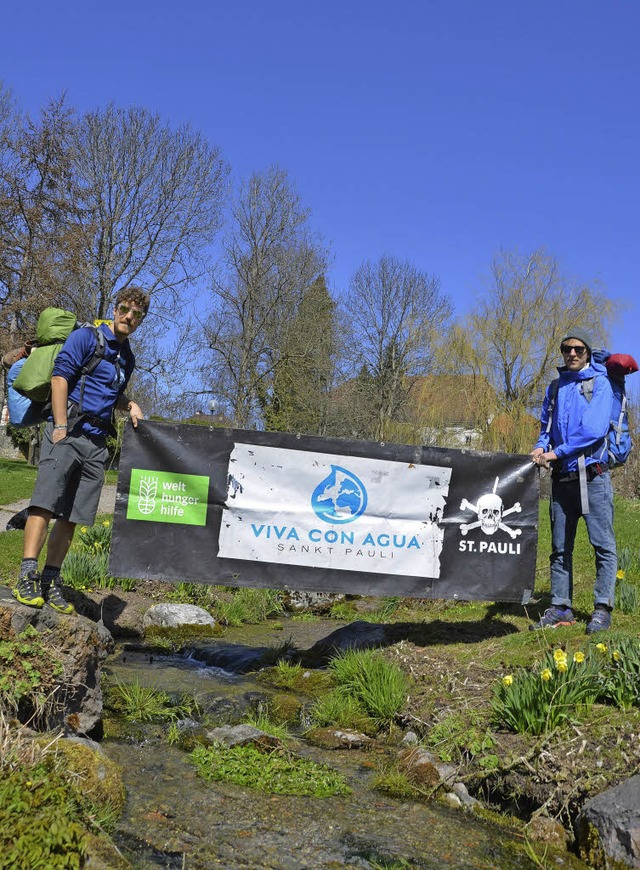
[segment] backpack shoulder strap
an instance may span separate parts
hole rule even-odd
[[[78,407],[81,414],[83,407],[83,401],[86,377],[92,373],[105,355],[105,340],[104,333],[99,328],[92,325],[87,326],[93,331],[96,343],[91,359],[81,368],[81,382]],[[115,365],[119,368],[119,363],[116,361]]]
[[[546,433],[551,432],[553,414],[556,404],[559,387],[559,378],[556,378],[550,382],[548,393],[549,395],[548,410],[547,408],[548,417],[546,429]]]
[[[104,333],[98,327],[90,326],[94,333],[96,340],[96,345],[94,349],[93,354],[89,362],[82,367],[82,375],[84,376],[93,372],[100,361],[105,355],[105,340]]]

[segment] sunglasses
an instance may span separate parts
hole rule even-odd
[[[118,311],[123,317],[131,313],[133,319],[139,322],[145,317],[145,313],[140,310],[132,308],[132,307],[122,303],[117,306]]]
[[[563,343],[560,348],[562,354],[570,354],[573,350],[577,356],[583,356],[587,349],[585,345],[570,346]]]

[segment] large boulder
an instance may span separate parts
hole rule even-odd
[[[143,620],[143,626],[146,630],[151,626],[166,628],[178,628],[185,625],[215,626],[216,622],[214,618],[209,612],[198,606],[189,604],[167,603],[161,603],[151,607],[145,614]]]
[[[583,857],[594,867],[609,867],[609,858],[627,867],[640,868],[640,775],[636,775],[591,799],[584,806],[578,819],[578,836]]]
[[[13,640],[30,626],[39,633],[41,642],[62,665],[62,672],[57,679],[57,689],[54,704],[49,705],[50,713],[46,725],[51,728],[62,727],[66,730],[83,734],[99,733],[102,721],[103,707],[100,679],[103,662],[113,650],[114,644],[111,634],[104,626],[77,615],[62,615],[47,605],[40,609],[23,606],[16,601],[6,587],[0,587],[0,639]]]
[[[363,620],[358,620],[341,627],[316,643],[309,649],[301,653],[297,657],[304,666],[313,668],[324,667],[333,658],[343,652],[350,650],[360,650],[384,646],[389,643],[389,627],[383,624],[370,623]]]

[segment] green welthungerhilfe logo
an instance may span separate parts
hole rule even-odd
[[[138,469],[132,469],[131,479],[127,509],[127,519],[205,526],[206,522],[209,481],[209,476],[204,476]]]

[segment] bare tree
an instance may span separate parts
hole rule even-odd
[[[450,338],[449,353],[461,366],[493,386],[493,409],[487,408],[487,419],[501,412],[523,423],[513,431],[513,425],[502,427],[511,433],[501,446],[500,432],[488,433],[490,447],[521,450],[528,449],[523,440],[530,437],[531,411],[536,415],[546,387],[560,361],[559,348],[561,338],[573,327],[581,326],[591,332],[599,344],[606,345],[608,324],[616,310],[616,304],[602,293],[561,274],[557,260],[542,249],[526,254],[503,251],[493,260],[490,285],[465,323]]]
[[[77,190],[73,180],[70,141],[73,118],[63,99],[50,102],[35,121],[20,112],[7,91],[0,91],[0,341],[3,348],[22,339],[33,330],[39,311],[46,305],[60,301],[79,264],[79,251],[74,230],[77,216],[75,201]]]
[[[344,346],[353,375],[358,374],[359,382],[368,388],[364,390],[373,429],[368,436],[384,441],[402,419],[416,377],[427,374],[433,368],[435,339],[446,327],[452,311],[452,304],[446,295],[441,292],[439,279],[415,268],[411,263],[389,256],[383,256],[376,263],[366,262],[354,273],[344,304],[344,312],[341,318],[347,329]]]
[[[105,316],[113,293],[126,284],[140,284],[157,297],[154,307],[156,313],[165,305],[169,307],[179,298],[179,292],[205,273],[205,254],[221,225],[221,211],[226,191],[228,169],[218,150],[187,125],[174,130],[157,115],[138,107],[123,109],[111,104],[104,109],[88,113],[76,125],[74,133],[74,171],[81,190],[81,229],[86,265],[86,290],[89,304],[97,316]]]
[[[212,310],[202,329],[214,359],[203,368],[203,380],[224,402],[235,426],[246,427],[264,425],[264,417],[273,399],[273,382],[277,370],[287,358],[288,331],[306,290],[324,271],[326,254],[321,242],[310,230],[308,224],[309,211],[302,204],[286,173],[278,168],[272,168],[261,174],[255,173],[241,188],[232,210],[232,225],[224,247],[223,275],[214,277]]]

